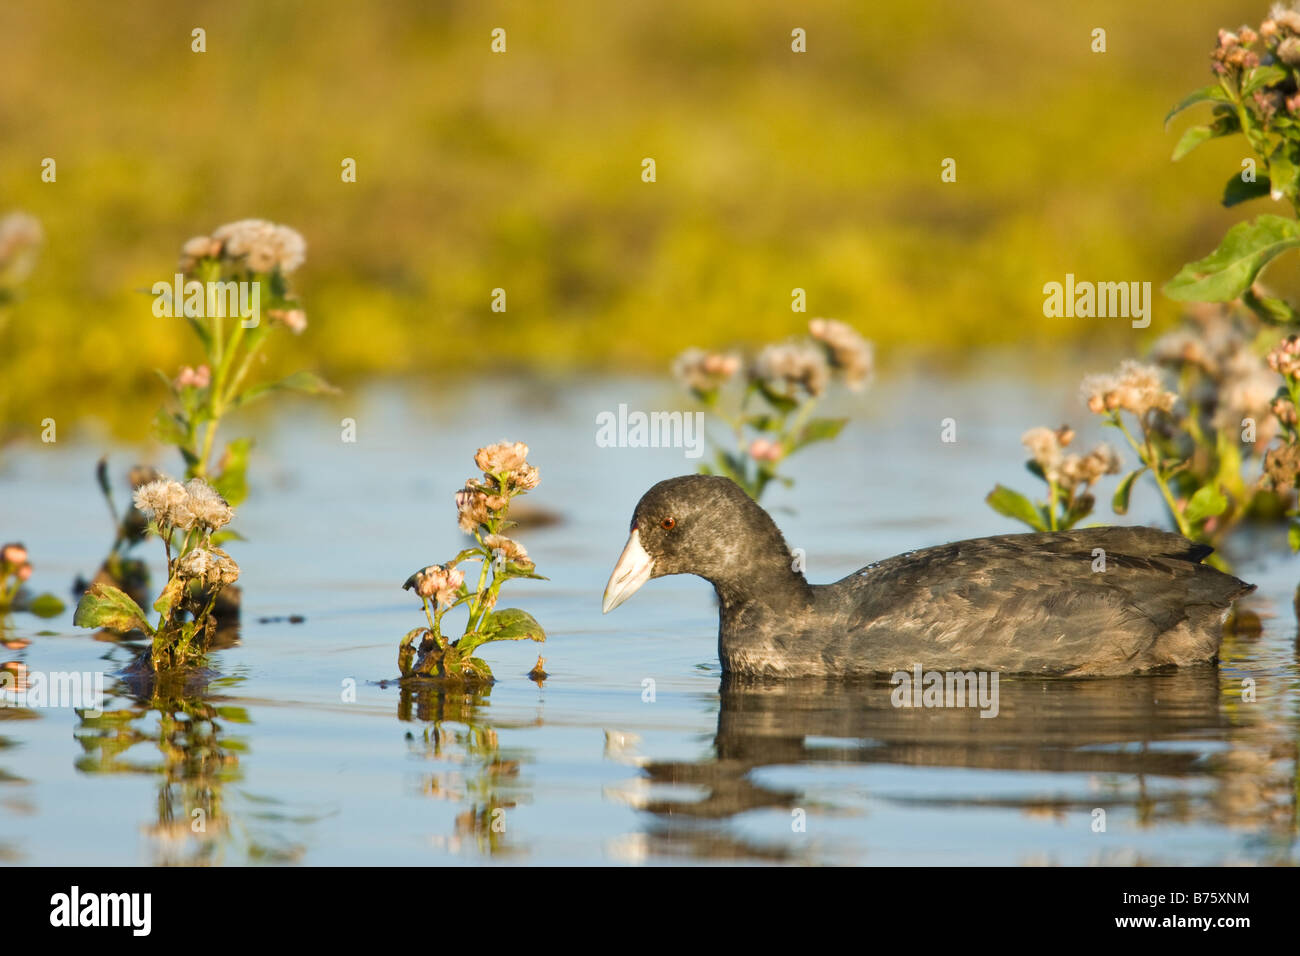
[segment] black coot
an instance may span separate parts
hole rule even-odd
[[[613,610],[652,577],[690,572],[713,583],[720,605],[719,654],[724,672],[747,675],[844,677],[905,670],[980,670],[1060,676],[1113,675],[1216,660],[1224,622],[1230,603],[1255,587],[1199,562],[1213,549],[1170,533],[1144,527],[1107,527],[1048,533],[1013,534],[962,541],[905,554],[873,564],[831,585],[808,584],[773,520],[732,481],[724,477],[693,475],[661,481],[645,494],[635,509],[631,535],[605,590],[604,611]]]

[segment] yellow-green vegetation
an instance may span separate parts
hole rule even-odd
[[[43,224],[43,255],[0,338],[0,419],[9,434],[33,434],[45,416],[107,415],[126,439],[146,437],[140,413],[161,397],[150,370],[186,364],[188,343],[151,314],[148,288],[173,274],[172,250],[203,225],[256,215],[294,224],[307,239],[313,266],[298,288],[312,306],[313,333],[292,353],[267,356],[271,378],[308,364],[345,383],[351,376],[525,363],[550,369],[636,367],[661,370],[680,349],[775,340],[802,329],[807,316],[791,314],[791,289],[806,289],[810,314],[843,317],[884,349],[903,343],[960,352],[978,344],[1128,340],[1125,321],[1043,318],[1042,284],[1064,276],[1161,281],[1212,247],[1234,217],[1201,202],[1239,161],[1240,145],[1210,142],[1205,163],[1169,165],[1176,134],[1160,128],[1164,111],[1205,73],[1207,35],[1260,14],[1257,2],[1210,2],[1185,8],[1112,1],[1077,6],[1004,0],[943,4],[719,0],[706,4],[546,2],[259,3],[102,5],[54,0],[0,7],[1,210],[24,209]],[[499,287],[508,295],[502,333],[486,347],[477,328]],[[1156,327],[1177,314],[1173,302],[1156,301]],[[507,52],[491,53],[491,30],[506,29]],[[793,28],[806,30],[807,53],[791,52]],[[957,182],[940,181],[941,162],[956,159]],[[191,52],[193,28],[206,30],[206,53]],[[641,181],[643,158],[656,160],[656,182]],[[1094,28],[1106,29],[1106,52],[1092,52]],[[356,183],[341,181],[344,159],[356,160]],[[45,157],[56,160],[56,182],[40,179]]]

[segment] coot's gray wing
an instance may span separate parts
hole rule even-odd
[[[1199,562],[1212,550],[1180,536],[1148,528],[1110,527],[1063,532],[1007,535],[956,542],[903,555],[871,565],[829,587],[825,598],[844,607],[843,626],[826,652],[871,664],[870,670],[937,669],[987,669],[1018,673],[1109,674],[1215,659],[1221,638],[1221,619],[1233,600],[1254,587]]]

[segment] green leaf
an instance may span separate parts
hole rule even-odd
[[[1184,510],[1184,518],[1190,522],[1198,523],[1210,517],[1216,516],[1224,512],[1228,505],[1228,500],[1215,485],[1207,485],[1200,488],[1188,502]]]
[[[1275,150],[1269,161],[1269,178],[1271,185],[1270,196],[1293,198],[1297,190],[1297,182],[1300,178],[1300,170],[1292,160],[1289,154],[1289,144],[1284,140]]]
[[[1185,130],[1174,150],[1171,160],[1178,161],[1202,143],[1212,139],[1230,135],[1240,131],[1240,122],[1234,113],[1224,112],[1218,115],[1210,125],[1191,127]]]
[[[185,446],[188,441],[188,434],[182,422],[165,408],[160,407],[154,418],[153,426],[156,437],[165,444],[180,446]]]
[[[1222,200],[1222,206],[1229,207],[1254,199],[1269,196],[1271,192],[1271,186],[1268,176],[1258,177],[1254,182],[1247,182],[1243,181],[1240,174],[1234,174],[1225,185]]]
[[[1062,530],[1068,530],[1091,513],[1095,505],[1095,498],[1090,494],[1085,493],[1077,496],[1072,504],[1062,519],[1060,526]]]
[[[205,354],[211,355],[213,343],[212,331],[204,318],[185,315],[186,319],[202,343]],[[183,312],[183,305],[177,305],[179,312]]]
[[[1172,161],[1178,161],[1184,157],[1201,144],[1215,138],[1215,130],[1209,126],[1193,126],[1185,130],[1175,147],[1171,157]]]
[[[42,618],[49,618],[62,614],[66,607],[63,601],[49,592],[38,595],[27,604],[26,611]]]
[[[418,636],[422,642],[424,634],[428,633],[428,629],[424,627],[417,627],[408,632],[401,640],[399,647],[398,668],[402,676],[408,676],[412,673],[415,655],[419,642],[415,642]]]
[[[1274,297],[1257,294],[1253,286],[1244,291],[1241,296],[1242,302],[1255,312],[1258,317],[1267,323],[1283,325],[1293,324],[1300,320],[1300,315],[1287,301]]]
[[[814,442],[832,440],[839,435],[848,422],[848,418],[813,418],[796,435],[790,448],[790,452]]]
[[[123,633],[133,630],[139,630],[149,635],[154,634],[153,629],[145,618],[145,613],[134,600],[117,588],[103,583],[96,583],[83,594],[74,615],[74,624],[79,627],[103,628]]]
[[[540,580],[550,580],[550,579],[530,569],[524,569],[514,563],[509,563],[504,571],[498,573],[502,580],[521,578]]]
[[[249,387],[233,400],[232,407],[241,407],[276,391],[291,391],[306,394],[337,394],[340,390],[330,384],[320,376],[308,371],[299,371],[277,382],[260,384]]]
[[[515,608],[507,608],[492,613],[480,628],[480,632],[486,635],[486,641],[510,640],[522,640],[529,639],[540,642],[545,642],[545,632],[532,615],[525,611]]]
[[[745,419],[746,424],[755,430],[761,432],[770,432],[779,431],[784,422],[784,417],[780,415],[768,414],[756,414]]]
[[[799,401],[772,389],[768,383],[760,380],[755,384],[758,390],[765,400],[779,412],[787,414],[797,409],[799,405]]]
[[[743,487],[747,484],[746,470],[744,460],[719,448],[716,455],[716,461],[720,474],[731,479]]]
[[[1177,301],[1232,301],[1249,288],[1265,265],[1282,252],[1300,245],[1300,225],[1296,221],[1273,215],[1261,215],[1254,220],[1240,223],[1229,229],[1219,247],[1207,257],[1184,266],[1163,288],[1164,294]]]
[[[1187,96],[1170,110],[1166,116],[1164,122],[1166,128],[1174,116],[1194,105],[1204,102],[1227,102],[1228,98],[1221,86],[1216,83],[1207,86],[1195,91]]]
[[[166,619],[170,618],[172,610],[179,601],[184,597],[185,585],[179,576],[173,576],[168,582],[153,607]]]
[[[1264,87],[1283,82],[1287,79],[1287,71],[1275,65],[1261,65],[1248,72],[1242,85],[1241,92],[1243,97],[1252,93]]]
[[[998,483],[985,499],[986,503],[999,513],[1024,523],[1037,531],[1046,531],[1046,524],[1040,512],[1025,496]]]
[[[154,367],[153,372],[167,388],[169,394],[175,395],[178,390],[173,379],[160,369]]]
[[[248,491],[246,477],[249,452],[252,446],[252,440],[248,438],[239,438],[229,443],[220,461],[221,472],[211,482],[213,488],[232,506],[237,506],[247,497]]]
[[[493,680],[491,670],[488,664],[480,658],[474,657],[461,659],[460,666],[462,675],[467,676],[471,676],[481,680],[489,681]]]
[[[1131,472],[1122,479],[1114,494],[1112,501],[1112,508],[1115,514],[1122,515],[1127,514],[1132,489],[1137,478],[1147,470],[1144,466]]]
[[[1289,527],[1288,532],[1288,541],[1292,551],[1300,551],[1300,523],[1292,522]]]

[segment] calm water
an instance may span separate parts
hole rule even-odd
[[[212,674],[160,712],[119,676],[134,654],[71,626],[71,611],[49,622],[13,615],[9,635],[32,638],[29,648],[2,653],[36,671],[103,671],[109,674],[107,713],[97,720],[70,709],[0,710],[0,861],[24,864],[217,863],[385,864],[516,863],[1206,864],[1296,862],[1296,745],[1300,730],[1293,595],[1300,567],[1271,540],[1242,540],[1236,571],[1261,586],[1251,605],[1265,621],[1261,635],[1228,638],[1221,668],[1091,683],[1003,679],[998,717],[980,720],[977,710],[894,709],[887,686],[724,685],[716,657],[716,611],[709,586],[696,578],[657,579],[609,617],[600,615],[600,596],[637,498],[654,480],[695,470],[679,449],[598,449],[594,416],[623,402],[642,409],[673,407],[675,394],[661,384],[617,380],[476,390],[470,403],[441,392],[379,387],[331,402],[295,404],[257,427],[252,496],[235,523],[248,540],[230,547],[243,568],[244,616],[238,635],[212,658]],[[1031,424],[1086,423],[1069,387],[915,377],[873,387],[841,441],[794,459],[795,491],[776,489],[768,501],[792,546],[805,548],[810,579],[827,582],[896,552],[963,537],[1016,529],[981,503],[996,480],[1031,491],[1017,436]],[[519,532],[549,582],[516,582],[508,603],[528,608],[548,630],[548,642],[491,645],[485,654],[499,679],[488,695],[412,697],[380,682],[395,675],[397,639],[423,617],[401,583],[412,570],[460,549],[451,495],[471,473],[475,446],[505,437],[529,441],[544,483],[527,501],[562,515],[562,522]],[[91,473],[105,441],[7,448],[0,477],[0,539],[25,541],[37,568],[32,584],[61,593],[99,562],[112,534]],[[173,466],[166,450],[116,447],[112,459],[119,474],[136,459]],[[1130,521],[1159,521],[1157,494],[1141,488]],[[540,648],[550,675],[541,688],[526,677]],[[939,442],[939,421],[957,417],[958,442]],[[340,442],[339,420],[356,418],[358,443]],[[1242,679],[1256,680],[1257,702],[1241,701]],[[1106,810],[1106,832],[1093,832],[1094,809]],[[206,816],[206,833],[191,832],[194,809]]]

